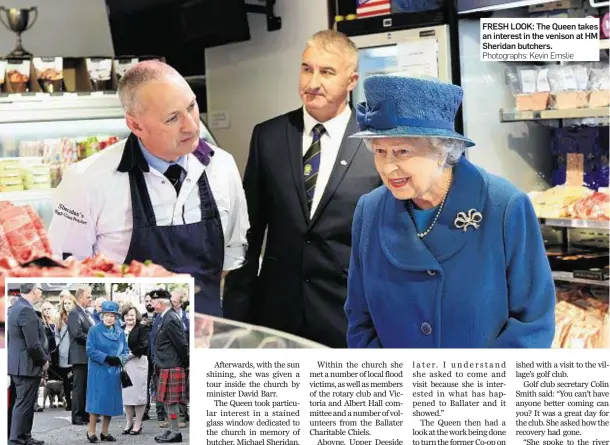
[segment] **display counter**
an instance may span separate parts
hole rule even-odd
[[[195,348],[216,349],[311,349],[326,348],[326,346],[289,334],[268,328],[200,314],[195,314]]]

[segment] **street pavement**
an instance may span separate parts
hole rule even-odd
[[[72,425],[70,412],[65,411],[63,407],[51,408],[47,406],[43,412],[34,413],[34,423],[32,433],[33,439],[42,440],[48,445],[90,444],[86,436],[87,426]],[[160,428],[153,406],[149,414],[151,419],[143,422],[142,434],[134,436],[121,434],[126,424],[125,416],[112,418],[110,425],[109,432],[117,439],[117,443],[128,445],[146,445],[156,444],[154,437],[163,433],[166,429]],[[184,444],[189,444],[189,422],[186,428],[181,429]],[[99,440],[101,428],[101,421],[97,428],[97,435]]]

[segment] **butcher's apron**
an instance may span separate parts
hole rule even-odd
[[[224,255],[224,237],[219,212],[212,194],[205,170],[198,181],[201,213],[201,221],[196,223],[158,227],[143,173],[140,169],[134,168],[129,171],[130,187],[132,202],[133,231],[125,263],[129,264],[133,259],[142,262],[149,260],[164,267],[172,272],[190,274],[195,280],[195,312],[217,316],[221,316],[220,286]]]

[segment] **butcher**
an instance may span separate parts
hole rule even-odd
[[[246,233],[249,227],[247,207],[239,173],[233,157],[228,153],[200,138],[200,117],[195,95],[183,77],[170,66],[158,61],[144,61],[133,66],[120,80],[118,91],[127,126],[132,132],[126,139],[68,168],[53,198],[53,217],[49,230],[49,236],[54,254],[65,259],[70,256],[81,259],[101,253],[118,263],[129,264],[133,259],[142,262],[149,260],[173,272],[189,274],[194,277],[196,286],[195,308],[197,312],[213,315],[221,315],[220,282],[226,273],[243,265],[246,247]]]

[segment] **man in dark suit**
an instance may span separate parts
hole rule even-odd
[[[91,288],[87,287],[82,287],[77,289],[75,296],[77,304],[68,315],[68,330],[70,341],[68,363],[72,366],[73,376],[72,419],[72,424],[79,425],[87,425],[89,416],[85,409],[86,405],[87,376],[88,372],[88,358],[86,352],[86,346],[88,331],[95,323],[91,315],[87,309],[90,307],[92,301],[91,294]]]
[[[258,125],[254,128],[244,179],[251,228],[248,234],[248,251],[245,265],[226,277],[222,314],[227,318],[267,326],[307,338],[332,347],[346,347],[346,319],[343,308],[347,292],[347,275],[350,254],[352,217],[359,197],[382,184],[374,167],[372,155],[360,141],[347,138],[357,131],[356,118],[348,104],[348,95],[357,85],[358,52],[354,44],[344,35],[331,30],[317,32],[309,41],[302,58],[299,86],[303,107]],[[259,260],[266,229],[267,239],[262,266],[259,275]]]
[[[164,403],[166,412],[169,419],[169,429],[164,434],[155,437],[155,441],[159,443],[175,443],[182,442],[182,436],[179,429],[179,404],[187,404],[186,383],[186,371],[189,366],[189,349],[184,335],[182,322],[171,306],[171,295],[167,290],[159,289],[151,294],[154,307],[160,318],[160,322],[153,325],[153,329],[156,329],[154,361],[155,367],[158,374],[157,400]]]
[[[34,440],[31,436],[35,404],[42,375],[49,367],[49,355],[47,339],[42,322],[37,316],[33,306],[41,300],[42,291],[36,284],[25,283],[20,285],[21,296],[17,299],[8,316],[8,372],[15,387],[15,402],[12,412],[9,440],[9,445],[39,445],[45,442]]]
[[[144,304],[146,310],[142,315],[142,323],[148,326],[150,334],[148,343],[149,347],[147,352],[148,364],[147,393],[147,402],[144,415],[142,420],[149,420],[150,401],[151,395],[151,385],[154,385],[154,367],[152,357],[151,346],[154,341],[152,338],[152,329],[154,321],[156,317],[156,313],[152,304],[150,292],[145,295]],[[165,412],[162,404],[156,404],[156,409],[157,417],[160,422],[165,422]]]

